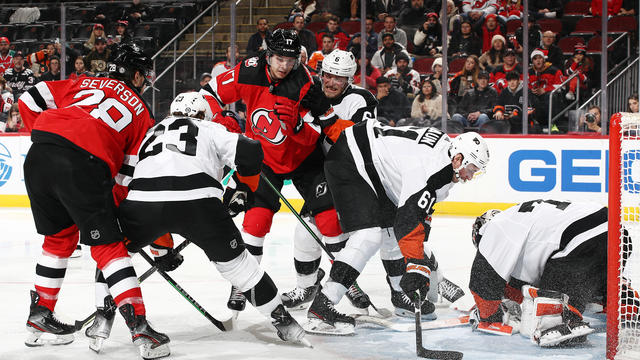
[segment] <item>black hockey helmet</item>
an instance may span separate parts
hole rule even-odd
[[[278,29],[273,32],[271,38],[267,42],[267,56],[269,57],[275,54],[298,59],[301,52],[301,44],[297,33],[293,30]]]
[[[491,209],[482,214],[481,216],[477,217],[472,226],[472,240],[474,247],[478,248],[481,238],[483,234],[480,233],[481,228],[496,215],[502,211],[497,209]]]
[[[150,56],[144,53],[140,47],[134,43],[124,43],[117,46],[108,67],[109,77],[123,81],[132,87],[131,81],[136,71],[139,71],[145,78],[145,84],[150,85],[149,79],[153,76],[153,62]]]

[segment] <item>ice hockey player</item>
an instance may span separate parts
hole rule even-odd
[[[152,329],[145,318],[145,306],[132,263],[127,252],[115,213],[113,190],[114,179],[121,184],[127,180],[128,171],[135,163],[137,150],[147,130],[154,122],[150,111],[139,94],[145,85],[152,66],[151,60],[136,45],[122,44],[118,48],[109,70],[109,78],[84,77],[80,79],[38,83],[19,98],[20,113],[26,125],[32,132],[32,145],[25,159],[25,182],[37,231],[45,236],[42,255],[36,267],[35,291],[31,290],[31,304],[27,327],[31,334],[25,343],[30,347],[45,344],[41,336],[46,333],[55,335],[54,344],[70,343],[73,339],[74,326],[60,322],[53,314],[69,257],[76,248],[80,231],[80,242],[90,247],[92,257],[104,274],[115,303],[130,329],[133,341],[145,358],[157,358],[169,355],[169,337]]]
[[[549,200],[533,200],[518,204],[503,211],[491,210],[476,219],[472,231],[472,241],[478,250],[472,266],[469,287],[474,297],[477,307],[473,312],[473,325],[476,330],[495,334],[508,335],[518,332],[540,346],[568,345],[584,341],[587,335],[595,331],[581,317],[587,303],[604,294],[606,285],[607,243],[607,208],[593,202],[576,202]]]
[[[331,127],[334,132],[323,134],[322,146],[325,153],[337,139],[340,134],[340,130],[359,122],[375,119],[377,100],[369,91],[352,84],[357,65],[353,53],[337,49],[327,55],[322,63],[321,72],[321,78],[314,78],[314,83],[301,103],[304,109],[309,109],[316,123],[324,123],[326,129],[329,122],[340,126]],[[322,251],[320,247],[302,224],[298,223],[294,235],[294,261],[297,274],[297,287],[281,295],[283,302],[288,308],[302,308],[313,300],[320,281],[324,273],[319,267]],[[353,284],[347,293],[348,298],[356,308],[365,309],[369,307],[370,303],[366,294],[362,292],[357,284]],[[348,239],[346,235],[324,237],[327,249],[334,254],[341,250]],[[307,224],[316,234],[321,239],[323,235],[318,231],[313,218],[305,217]],[[328,113],[328,117],[323,116]]]
[[[423,301],[428,291],[431,271],[423,246],[428,237],[433,204],[447,197],[450,188],[457,183],[471,180],[475,174],[484,171],[489,161],[489,153],[486,142],[479,134],[471,132],[460,135],[453,140],[436,128],[391,127],[385,126],[376,121],[367,121],[346,129],[328,153],[325,165],[325,172],[343,230],[351,234],[345,248],[341,250],[331,268],[329,279],[317,294],[308,311],[308,316],[311,320],[310,332],[348,334],[354,331],[354,319],[339,312],[334,307],[363,269],[366,263],[385,242],[395,242],[396,238],[406,263],[406,272],[391,286],[406,295],[406,311],[413,311],[412,298],[418,290]],[[431,303],[430,312],[435,311]]]
[[[324,129],[312,123],[314,119],[300,108],[300,101],[307,93],[312,84],[312,77],[305,67],[300,65],[300,40],[294,31],[277,29],[269,40],[267,50],[258,56],[244,60],[234,68],[223,73],[203,88],[201,92],[207,99],[214,115],[220,112],[225,105],[243,99],[247,106],[247,122],[245,136],[260,141],[264,154],[262,173],[278,189],[282,188],[284,180],[291,179],[305,201],[304,211],[309,213],[324,236],[334,237],[342,234],[323,175],[323,155],[317,143],[321,132],[332,133],[339,123],[328,124]],[[270,229],[273,216],[280,208],[279,196],[261,179],[252,201],[245,202],[248,208],[243,220],[242,235],[248,251],[260,261],[263,253],[264,238]],[[244,309],[246,299],[238,289],[233,286],[227,306],[233,310],[240,311]]]
[[[259,142],[228,131],[221,125],[203,120],[208,105],[203,96],[196,92],[180,93],[173,101],[170,108],[171,115],[153,127],[147,134],[139,150],[138,159],[127,197],[120,206],[120,223],[126,237],[131,241],[127,246],[130,251],[137,251],[165,233],[180,234],[201,248],[223,276],[242,292],[261,313],[271,320],[281,340],[306,342],[303,329],[283,307],[276,286],[268,274],[262,270],[254,257],[246,250],[240,233],[222,202],[223,188],[221,184],[225,166],[237,169],[240,189],[252,192],[257,190],[263,155]]]

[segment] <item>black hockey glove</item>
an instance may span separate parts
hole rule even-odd
[[[303,108],[309,109],[314,118],[318,118],[323,116],[331,109],[331,105],[329,99],[327,98],[322,90],[322,84],[320,79],[314,76],[314,81],[306,94],[300,103]]]
[[[238,214],[247,210],[248,202],[248,192],[230,187],[227,187],[224,193],[223,198],[223,204],[228,210],[230,216],[233,217],[237,216]]]
[[[151,243],[151,252],[154,256],[154,260],[157,268],[162,271],[167,272],[174,270],[180,266],[183,263],[184,259],[182,255],[174,250],[174,249],[156,245]]]
[[[415,291],[419,291],[421,300],[425,299],[429,289],[431,270],[428,265],[428,261],[423,259],[414,259],[406,258],[406,271],[403,275],[400,282],[400,286],[405,293],[412,299]]]

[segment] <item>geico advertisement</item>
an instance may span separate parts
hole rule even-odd
[[[475,202],[516,203],[537,198],[552,198],[574,200],[593,200],[606,204],[608,187],[608,139],[594,138],[543,137],[525,138],[487,138],[490,152],[490,162],[486,172],[473,181],[455,186],[446,201]]]
[[[7,136],[0,136],[0,195],[26,195],[26,190],[24,185],[23,168],[24,159],[31,143],[29,136]]]

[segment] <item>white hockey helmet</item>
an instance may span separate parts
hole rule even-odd
[[[173,115],[184,116],[211,121],[211,111],[208,104],[203,95],[197,92],[187,92],[178,94],[171,104],[170,107],[170,114]]]
[[[487,143],[482,137],[481,135],[475,132],[468,132],[459,135],[452,140],[452,144],[450,150],[450,154],[451,158],[458,154],[462,154],[463,158],[462,164],[458,169],[454,169],[457,177],[460,169],[472,164],[477,167],[476,176],[484,173],[488,164],[490,156]],[[463,182],[465,180],[459,179]]]
[[[338,76],[347,77],[350,85],[352,83],[357,67],[356,61],[353,53],[347,51],[336,49],[326,56],[324,58],[322,62],[322,72],[332,74]]]
[[[485,230],[484,225],[492,219],[493,217],[502,211],[498,209],[490,209],[477,218],[472,226],[472,242],[475,247],[478,248],[481,238]]]

